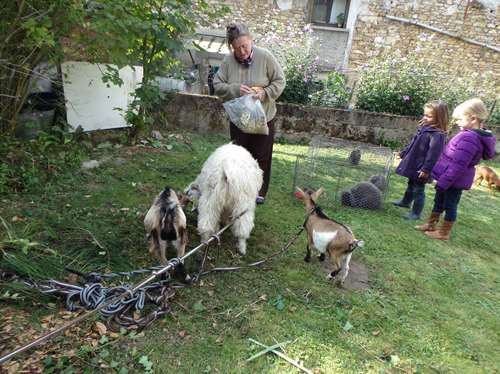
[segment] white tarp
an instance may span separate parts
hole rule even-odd
[[[132,99],[132,93],[142,81],[143,72],[142,67],[127,67],[120,69],[119,74],[124,83],[120,86],[111,84],[107,87],[102,81],[102,76],[106,69],[105,65],[101,65],[84,62],[65,62],[61,66],[68,124],[74,129],[80,126],[85,131],[126,127],[126,122],[123,117],[123,113],[115,108],[126,110]]]

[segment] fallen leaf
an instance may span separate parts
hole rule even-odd
[[[105,335],[107,331],[107,327],[102,323],[98,321],[95,324],[98,331],[100,335]]]
[[[66,276],[66,278],[67,282],[72,284],[76,284],[78,281],[78,275],[73,273],[71,273]],[[55,304],[51,304],[54,305],[55,307]]]
[[[372,333],[373,336],[378,336],[380,333],[380,331],[378,330],[374,330]]]
[[[7,373],[11,374],[11,373],[13,374],[18,372],[20,367],[20,364],[16,362],[17,363],[15,363],[7,368]]]
[[[44,317],[40,320],[43,322],[49,322],[53,317],[53,315],[49,315]]]

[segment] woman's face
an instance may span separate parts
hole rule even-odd
[[[231,45],[233,49],[235,57],[239,60],[244,60],[250,57],[250,56],[252,49],[252,39],[248,36],[242,36],[233,41]]]

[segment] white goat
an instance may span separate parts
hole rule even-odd
[[[166,264],[167,260],[166,253],[168,245],[174,247],[178,258],[184,257],[187,240],[186,217],[181,206],[187,202],[187,196],[185,199],[180,193],[181,201],[173,189],[166,187],[161,193],[156,196],[144,219],[144,224],[149,242],[149,252],[158,256],[162,264]],[[176,269],[181,276],[188,282],[190,278],[185,269],[182,262]]]
[[[231,229],[234,237],[238,239],[238,250],[241,255],[246,255],[246,242],[254,226],[254,220],[257,196],[263,180],[262,171],[259,167],[257,162],[245,148],[232,144],[225,144],[214,151],[205,162],[200,173],[195,180],[186,190],[189,197],[194,203],[198,210],[198,229],[203,242],[220,229],[220,225],[242,214],[234,223]]]
[[[307,251],[304,261],[310,262],[311,252],[311,247],[316,248],[320,253],[319,257],[320,261],[324,261],[326,252],[328,254],[334,270],[328,275],[328,279],[334,279],[338,273],[342,272],[339,283],[342,284],[345,280],[349,271],[349,266],[352,253],[357,247],[362,247],[365,243],[361,240],[356,240],[350,228],[327,217],[323,212],[320,207],[316,205],[317,200],[323,191],[323,187],[315,191],[308,189],[304,191],[298,188],[296,196],[304,201],[305,207],[308,214],[305,223],[308,238]]]

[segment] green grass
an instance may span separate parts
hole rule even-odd
[[[500,193],[490,194],[484,186],[463,194],[458,220],[449,242],[432,241],[412,228],[413,224],[400,219],[404,211],[386,202],[383,211],[369,211],[338,207],[326,210],[329,215],[349,225],[367,245],[355,253],[352,261],[361,262],[369,269],[370,288],[358,291],[342,290],[327,282],[317,260],[305,264],[305,235],[286,254],[255,270],[211,275],[198,285],[178,291],[171,315],[147,328],[144,336],[113,346],[110,356],[123,363],[132,346],[152,361],[154,373],[291,373],[297,371],[281,359],[269,354],[247,363],[246,359],[261,350],[249,342],[248,337],[269,345],[288,340],[295,341],[285,348],[287,355],[302,361],[305,367],[324,373],[426,372],[431,373],[490,373],[499,371],[500,311],[499,273],[500,259],[498,226]],[[97,150],[93,158],[111,157],[102,167],[91,171],[68,172],[40,187],[38,193],[9,195],[2,199],[0,214],[6,221],[12,236],[40,244],[27,252],[41,261],[49,257],[42,251],[50,248],[58,253],[43,270],[47,276],[64,277],[61,267],[68,264],[84,270],[125,270],[156,264],[146,251],[142,218],[156,193],[166,185],[181,189],[194,179],[203,162],[216,147],[227,141],[223,136],[190,134],[191,147],[176,142],[172,150],[152,153],[152,148]],[[258,259],[278,250],[303,223],[304,209],[291,195],[295,154],[307,152],[306,146],[276,144],[270,192],[266,204],[257,208],[255,229],[248,243],[248,255],[244,260],[232,258],[229,249],[236,253],[230,233],[223,235],[222,249],[212,251],[217,266],[238,264]],[[393,175],[388,200],[400,198],[407,180]],[[188,213],[191,246],[198,243],[194,213]],[[428,186],[426,214],[432,206],[433,189]],[[35,311],[29,299],[17,308]],[[16,267],[3,258],[2,267]],[[121,157],[127,161],[119,166],[114,161]],[[500,170],[500,163],[489,162],[490,166]],[[1,226],[0,236],[7,237],[5,227]],[[25,219],[10,222],[15,214]],[[284,305],[276,306],[278,298]]]

